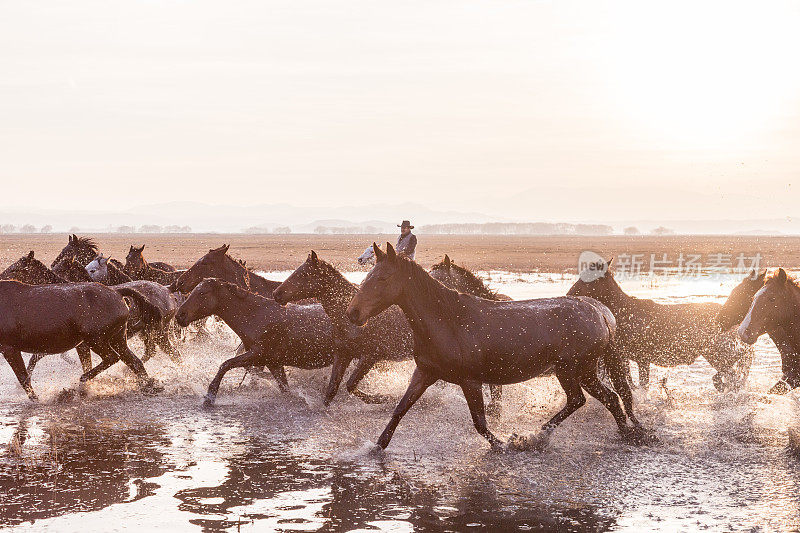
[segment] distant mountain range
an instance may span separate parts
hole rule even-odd
[[[626,227],[635,226],[644,234],[657,227],[664,226],[678,233],[763,235],[770,234],[800,234],[800,222],[793,218],[723,219],[681,219],[667,220],[649,219],[621,220],[615,216],[616,210],[600,203],[598,207],[583,206],[585,216],[580,218],[558,218],[553,208],[534,210],[527,217],[522,209],[509,210],[509,217],[500,217],[478,212],[434,209],[417,203],[377,204],[330,207],[298,206],[282,203],[253,205],[249,206],[215,205],[196,202],[168,202],[140,206],[118,211],[86,208],[73,210],[48,210],[32,208],[0,208],[0,231],[4,225],[14,225],[17,231],[25,224],[31,224],[38,229],[46,225],[52,226],[52,231],[114,232],[121,226],[138,229],[145,225],[188,227],[194,232],[236,233],[246,231],[265,232],[288,227],[293,233],[312,233],[323,227],[332,232],[394,233],[400,220],[408,219],[419,228],[426,225],[501,222],[555,222],[611,225],[618,234]]]

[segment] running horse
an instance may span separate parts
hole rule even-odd
[[[103,358],[99,365],[84,373],[80,378],[81,386],[121,359],[136,375],[143,390],[153,392],[160,389],[148,375],[142,363],[128,347],[126,339],[126,326],[130,312],[119,293],[109,288],[96,283],[75,283],[36,285],[28,285],[15,280],[2,280],[0,284],[0,348],[23,388],[31,399],[37,399],[20,352],[52,354],[63,352],[84,344]]]
[[[413,261],[396,255],[394,248],[388,242],[384,253],[374,244],[376,262],[347,308],[347,316],[353,324],[362,325],[394,304],[401,308],[409,322],[414,335],[414,358],[417,365],[406,392],[376,444],[385,449],[403,416],[433,383],[442,380],[459,385],[466,399],[476,430],[496,448],[503,444],[487,427],[481,388],[482,383],[507,384],[519,383],[550,372],[555,374],[567,396],[567,404],[541,428],[546,436],[586,402],[583,389],[599,400],[611,413],[624,439],[641,442],[647,434],[634,416],[631,391],[626,381],[625,362],[614,347],[616,322],[610,310],[595,300],[581,297],[564,297],[502,302],[483,299],[446,288]],[[617,395],[602,384],[597,374],[598,361],[601,357],[609,369],[614,385],[622,396],[623,410]],[[628,417],[634,426],[627,424]]]
[[[764,285],[766,277],[766,269],[759,274],[753,270],[734,288],[717,315],[717,323],[724,330],[728,330],[742,322],[748,313],[756,294]],[[782,326],[779,326],[767,332],[781,355],[782,377],[770,390],[770,394],[783,394],[794,388],[800,386],[800,345],[794,345]]]
[[[283,392],[288,392],[289,387],[284,366],[292,366],[307,369],[316,369],[328,366],[333,362],[334,341],[330,319],[319,304],[282,306],[273,300],[245,290],[232,283],[214,278],[207,278],[198,284],[178,310],[176,316],[178,324],[185,327],[191,322],[214,314],[223,320],[242,340],[245,352],[223,362],[209,387],[204,403],[205,408],[212,406],[216,399],[221,382],[227,372],[234,368],[257,366],[267,366]]]
[[[716,303],[661,304],[648,299],[642,299],[630,296],[622,290],[609,268],[612,261],[608,261],[601,276],[589,281],[579,278],[568,291],[568,295],[593,297],[613,311],[618,324],[617,339],[618,348],[625,357],[636,362],[638,366],[640,387],[649,387],[650,364],[665,367],[693,364],[701,355],[717,372],[711,380],[718,390],[738,390],[743,386],[748,376],[753,356],[753,349],[738,342],[733,332],[720,330],[715,321],[722,305]]]
[[[754,344],[759,337],[766,333],[770,334],[775,331],[782,330],[785,340],[794,351],[800,349],[800,288],[796,280],[790,278],[781,267],[774,275],[767,279],[763,285],[756,293],[753,298],[747,314],[737,330],[739,337],[748,344]]]

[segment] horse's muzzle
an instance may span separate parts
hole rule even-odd
[[[740,339],[747,344],[751,345],[755,343],[760,335],[756,335],[743,325],[738,328],[737,332]]]
[[[346,315],[352,324],[359,326],[363,326],[367,321],[367,319],[362,317],[360,310],[351,304],[347,307]]]

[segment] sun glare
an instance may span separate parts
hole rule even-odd
[[[611,94],[633,126],[672,144],[688,149],[714,149],[763,142],[765,132],[776,127],[789,106],[797,107],[800,93],[800,71],[796,67],[800,41],[800,10],[796,4],[774,3],[686,2],[655,4],[649,2],[628,4],[613,13],[604,55]]]

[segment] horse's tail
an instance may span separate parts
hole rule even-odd
[[[162,318],[162,312],[160,308],[149,301],[146,296],[134,288],[130,287],[112,287],[120,296],[129,298],[134,301],[140,314],[139,320],[130,321],[137,325],[137,326],[160,321]]]
[[[608,331],[609,337],[608,342],[604,348],[602,355],[603,363],[607,371],[615,390],[621,399],[626,413],[628,417],[634,425],[638,426],[639,423],[634,414],[633,409],[633,397],[629,377],[630,367],[627,359],[623,357],[616,343],[616,320],[611,310],[600,302],[596,302],[596,306],[601,313]]]

